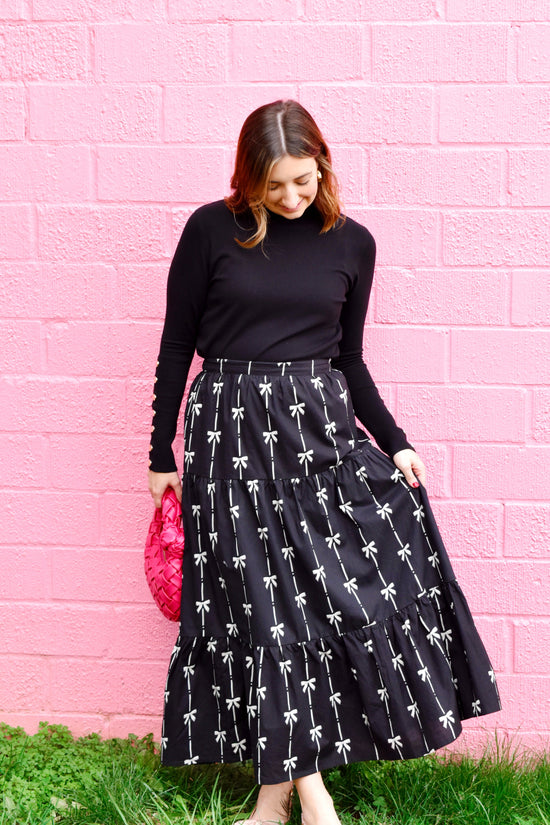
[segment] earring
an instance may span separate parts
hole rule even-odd
[[[318,180],[321,180],[322,178],[322,174],[320,170],[317,170],[317,176]]]

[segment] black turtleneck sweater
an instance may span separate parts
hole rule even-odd
[[[167,288],[167,308],[156,372],[153,407],[154,413],[149,467],[158,473],[177,470],[171,447],[190,365],[196,348],[198,356],[276,362],[330,357],[332,366],[346,377],[355,414],[388,456],[411,446],[381,398],[362,357],[363,332],[375,261],[375,241],[367,229],[350,218],[321,235],[322,219],[315,206],[308,207],[302,217],[293,220],[269,211],[268,232],[262,248],[242,249],[234,239],[247,240],[255,227],[250,213],[235,216],[221,200],[198,208],[188,219],[170,266]]]

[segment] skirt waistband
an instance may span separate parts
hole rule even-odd
[[[277,362],[271,361],[251,361],[223,358],[205,358],[202,365],[203,370],[221,373],[236,373],[281,375],[294,374],[308,374],[315,376],[332,371],[331,358],[284,361]]]

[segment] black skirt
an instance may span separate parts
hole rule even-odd
[[[412,489],[396,467],[357,426],[345,377],[325,359],[275,363],[206,358],[190,389],[184,420],[185,451],[182,501],[185,542],[180,633],[172,655],[166,684],[161,759],[167,765],[253,760],[257,783],[278,783],[350,761],[416,758],[453,741],[461,731],[460,720],[501,709],[494,673],[444,548],[423,487]]]

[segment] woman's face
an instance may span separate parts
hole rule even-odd
[[[274,166],[267,182],[267,191],[264,202],[266,207],[272,211],[289,219],[295,219],[301,217],[307,208],[315,199],[318,190],[317,163],[314,157],[299,158],[288,155],[284,155]]]

